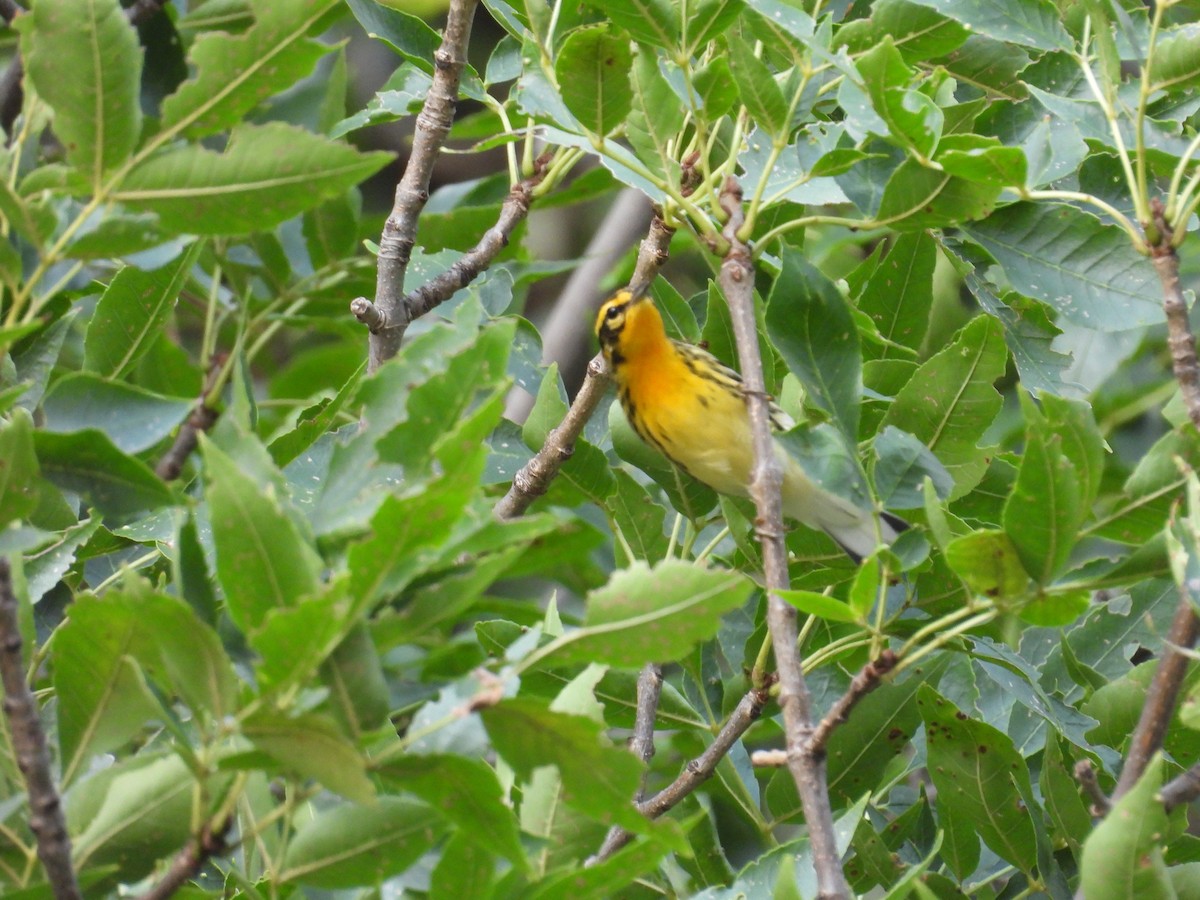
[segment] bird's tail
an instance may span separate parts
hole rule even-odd
[[[899,534],[909,527],[908,523],[900,517],[885,511],[878,514],[878,520],[873,512],[855,508],[856,517],[850,522],[822,522],[821,527],[856,563],[874,551],[881,539],[884,544],[891,544]]]

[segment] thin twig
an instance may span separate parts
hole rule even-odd
[[[1104,792],[1099,783],[1094,766],[1089,758],[1078,761],[1074,768],[1075,777],[1085,794],[1091,802],[1092,814],[1096,816],[1105,816],[1111,808],[1111,800]]]
[[[0,555],[0,677],[4,690],[4,710],[9,722],[13,749],[18,767],[24,777],[29,801],[30,827],[36,838],[38,855],[43,865],[56,900],[79,900],[81,896],[71,858],[71,846],[59,794],[51,770],[50,759],[34,696],[26,680],[22,654],[23,644],[19,627],[17,602],[13,591],[10,562]]]
[[[178,478],[188,458],[197,447],[200,433],[207,433],[217,421],[220,412],[210,402],[209,396],[220,379],[226,359],[223,355],[213,357],[206,381],[196,405],[180,428],[171,447],[159,460],[155,468],[156,475],[165,481],[172,481]]]
[[[657,713],[663,682],[663,672],[661,666],[653,663],[647,663],[639,675],[637,686],[637,703],[633,733],[629,742],[629,750],[648,766],[655,755],[654,732]],[[644,798],[645,786],[644,781],[635,800],[640,803]]]
[[[493,513],[498,519],[505,520],[520,517],[536,499],[545,493],[565,462],[574,452],[575,443],[606,391],[608,384],[607,368],[602,355],[597,354],[588,364],[585,380],[562,422],[550,431],[541,449],[517,472],[507,493],[493,508]]]
[[[1163,786],[1160,794],[1165,810],[1169,812],[1179,806],[1187,804],[1200,797],[1200,763],[1186,770]]]
[[[546,154],[535,161],[533,174],[513,187],[502,205],[497,221],[471,250],[459,257],[447,270],[404,297],[395,317],[389,316],[384,309],[362,297],[351,302],[351,312],[376,335],[386,331],[401,335],[412,321],[427,313],[475,280],[507,244],[515,227],[527,217],[533,198],[533,190],[544,178],[551,154]]]
[[[1151,246],[1151,257],[1163,288],[1163,307],[1168,327],[1168,346],[1170,350],[1174,374],[1179,386],[1190,420],[1200,429],[1200,366],[1197,361],[1196,342],[1189,323],[1187,302],[1182,290],[1179,277],[1179,258],[1168,238],[1172,230],[1170,224],[1165,221],[1162,203],[1155,198],[1151,204],[1155,225],[1162,237],[1158,244]]]
[[[374,304],[379,314],[379,324],[372,328],[369,339],[369,371],[374,371],[398,352],[408,321],[404,309],[404,279],[415,241],[418,218],[428,199],[433,166],[453,123],[460,79],[466,60],[466,50],[477,0],[451,0],[442,43],[434,55],[434,77],[422,109],[416,119],[412,151],[395,193],[394,205],[385,223],[379,247],[376,293]]]
[[[1181,589],[1181,597],[1157,667],[1145,699],[1141,715],[1132,736],[1128,753],[1112,797],[1114,803],[1133,788],[1155,754],[1161,749],[1167,729],[1173,717],[1177,699],[1189,666],[1189,659],[1186,653],[1196,642],[1200,623],[1185,591]]]
[[[879,686],[884,676],[896,666],[899,657],[891,650],[885,648],[876,659],[866,664],[855,676],[845,692],[833,705],[814,731],[810,739],[809,750],[815,754],[824,754],[829,739],[835,729],[847,720],[851,711],[860,700]]]
[[[730,309],[753,436],[755,462],[749,491],[756,507],[756,531],[762,549],[765,581],[768,591],[768,617],[780,686],[779,703],[783,711],[789,766],[802,804],[821,900],[842,900],[850,897],[835,839],[823,750],[813,747],[812,705],[797,645],[796,610],[776,593],[789,585],[781,503],[782,466],[775,453],[769,420],[769,408],[759,351],[753,301],[754,274],[750,248],[737,235],[744,222],[741,186],[730,176],[721,191],[720,203],[728,218],[723,234],[730,247],[721,265],[719,282]]]
[[[637,809],[648,818],[653,819],[660,817],[682,801],[713,775],[717,766],[733,746],[759,717],[769,698],[769,691],[762,689],[753,689],[745,694],[709,747],[698,757],[688,762],[681,773],[672,783],[649,799],[636,804]],[[597,854],[589,859],[585,865],[594,865],[605,860],[628,843],[634,835],[622,829],[615,829],[609,833]]]
[[[223,854],[227,848],[226,838],[231,820],[227,820],[224,827],[218,830],[211,830],[206,826],[199,837],[193,839],[177,854],[165,875],[155,886],[138,897],[137,900],[167,900],[197,874],[205,863],[213,857]]]
[[[542,447],[529,462],[518,471],[508,492],[493,508],[493,514],[500,519],[505,520],[520,517],[538,497],[544,494],[564,463],[573,454],[575,443],[590,417],[604,396],[608,383],[607,367],[601,354],[597,354],[588,364],[584,382],[562,422],[549,433]],[[649,283],[667,259],[670,239],[674,232],[655,215],[646,238],[641,243],[632,283]]]
[[[1161,749],[1188,666],[1187,652],[1195,645],[1200,629],[1200,624],[1187,591],[1181,590],[1179,603],[1137,725],[1132,736],[1128,754],[1112,798],[1115,803],[1135,785],[1156,752]],[[1179,259],[1169,239],[1172,227],[1165,219],[1163,205],[1155,198],[1151,203],[1154,231],[1158,231],[1158,240],[1151,247],[1152,260],[1163,287],[1163,306],[1168,328],[1168,340],[1174,372],[1191,422],[1200,428],[1200,367],[1197,362],[1195,337],[1189,323],[1187,305],[1179,282]]]
[[[647,663],[640,672],[637,684],[637,702],[633,732],[627,748],[648,767],[656,752],[653,735],[663,681],[662,667],[653,663]],[[621,846],[628,840],[623,829],[614,825],[609,831],[600,849],[588,864],[594,864],[601,861]],[[642,780],[635,798],[635,804],[640,804],[645,798],[647,770],[642,776]]]

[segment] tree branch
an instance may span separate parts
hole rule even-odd
[[[768,594],[768,619],[780,685],[779,702],[783,712],[789,768],[797,787],[807,825],[818,886],[818,896],[824,900],[846,900],[850,897],[835,840],[823,750],[813,744],[812,706],[797,647],[796,610],[775,592],[788,587],[789,581],[782,517],[782,466],[775,453],[756,328],[753,299],[754,274],[750,249],[737,235],[744,222],[741,186],[730,176],[722,189],[720,203],[728,218],[723,234],[730,246],[721,265],[719,282],[730,309],[753,436],[755,462],[749,490],[757,511],[756,530],[763,554],[764,573]]]
[[[846,721],[855,705],[864,697],[878,687],[884,676],[896,666],[898,658],[892,650],[884,648],[876,659],[866,664],[855,676],[845,692],[833,705],[812,733],[809,745],[809,752],[824,756],[828,741],[835,729]]]
[[[199,400],[180,429],[171,447],[159,460],[155,468],[155,473],[165,481],[172,481],[178,478],[187,460],[198,444],[199,433],[208,433],[219,417],[219,411],[209,403],[209,395],[214,389],[221,376],[225,359],[213,359]]]
[[[1082,759],[1074,766],[1074,774],[1083,791],[1091,802],[1093,814],[1097,816],[1107,815],[1111,808],[1111,799],[1105,794],[1098,781],[1095,769],[1090,759]]]
[[[496,223],[486,232],[474,248],[464,254],[448,269],[403,298],[394,315],[389,316],[382,307],[373,304],[365,298],[358,298],[351,302],[351,312],[376,336],[386,331],[402,335],[410,323],[450,298],[457,291],[476,279],[507,244],[515,227],[527,217],[533,197],[533,190],[544,178],[550,154],[545,154],[535,161],[534,173],[514,186],[503,204]]]
[[[647,663],[639,675],[637,686],[637,703],[633,733],[629,742],[629,748],[644,764],[649,765],[655,754],[654,733],[657,711],[663,683],[663,672],[661,666],[653,663]],[[644,797],[645,787],[644,780],[636,799],[640,803]]]
[[[25,780],[29,801],[30,827],[36,838],[38,855],[44,867],[56,900],[79,900],[81,896],[71,859],[71,846],[59,795],[51,770],[50,759],[35,700],[26,680],[22,654],[23,643],[19,628],[17,602],[13,591],[9,559],[0,555],[0,675],[4,690],[4,710],[9,722],[16,762]]]
[[[608,375],[603,355],[597,354],[588,364],[584,382],[562,422],[549,433],[543,446],[528,463],[518,471],[508,492],[493,508],[493,515],[502,520],[520,517],[538,497],[544,494],[564,463],[573,453],[576,440],[605,393],[608,383]],[[670,239],[674,232],[656,215],[651,224],[648,235],[641,243],[632,283],[650,282],[667,258]]]
[[[1163,308],[1168,327],[1168,343],[1175,377],[1179,385],[1186,409],[1192,424],[1200,429],[1200,366],[1197,361],[1196,341],[1189,322],[1187,304],[1179,280],[1179,259],[1175,249],[1167,240],[1173,229],[1165,220],[1162,203],[1156,197],[1151,204],[1154,222],[1162,237],[1159,243],[1151,246],[1151,257],[1163,288]]]
[[[406,317],[403,292],[405,275],[415,241],[418,218],[428,199],[433,166],[452,125],[473,17],[478,0],[451,0],[442,42],[434,57],[435,68],[432,85],[416,120],[412,151],[395,193],[394,205],[385,223],[379,247],[375,303],[380,321],[370,332],[368,370],[373,371],[396,354],[410,319]]]
[[[1196,764],[1183,772],[1167,783],[1159,793],[1167,813],[1200,797],[1200,764]]]
[[[198,837],[191,840],[176,856],[166,874],[155,886],[138,897],[137,900],[166,900],[193,878],[210,858],[223,854],[227,848],[225,837],[232,820],[227,820],[223,828],[215,831],[206,826]]]
[[[636,804],[637,810],[650,819],[658,818],[677,805],[712,776],[721,760],[759,717],[769,698],[767,689],[753,689],[745,694],[709,747],[698,757],[688,762],[679,776],[672,783],[649,799]],[[610,831],[599,851],[584,864],[590,866],[602,862],[628,843],[634,835],[617,827]]]
[[[1200,629],[1200,624],[1187,592],[1181,588],[1180,600],[1140,717],[1132,737],[1128,754],[1112,798],[1115,803],[1135,785],[1153,756],[1162,746],[1188,666],[1187,652],[1195,645]],[[1197,363],[1196,342],[1189,323],[1187,306],[1179,281],[1179,258],[1168,240],[1173,228],[1165,221],[1163,204],[1156,198],[1151,203],[1151,211],[1159,239],[1151,245],[1152,260],[1163,288],[1163,306],[1168,328],[1168,340],[1174,373],[1192,424],[1200,428],[1200,367]]]
[[[1162,742],[1174,713],[1176,702],[1188,669],[1189,659],[1185,652],[1195,644],[1198,632],[1198,621],[1190,600],[1185,591],[1181,589],[1181,597],[1156,670],[1145,700],[1141,715],[1133,733],[1127,757],[1112,797],[1114,803],[1133,788],[1156,752],[1162,748]]]

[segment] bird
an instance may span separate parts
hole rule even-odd
[[[616,290],[600,307],[594,328],[627,420],[640,438],[689,475],[726,496],[748,497],[754,458],[751,425],[741,376],[702,348],[668,337],[660,313],[647,294],[649,283]],[[820,487],[776,440],[776,454],[783,466],[782,503],[785,516],[826,533],[856,562],[874,552],[880,542],[889,544],[909,525],[901,518],[885,511],[878,515]],[[772,429],[776,432],[788,430],[796,424],[772,399],[769,406]]]

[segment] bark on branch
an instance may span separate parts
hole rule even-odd
[[[797,648],[796,610],[775,592],[789,586],[781,501],[782,467],[775,454],[753,306],[754,270],[749,246],[737,235],[744,222],[741,186],[730,176],[720,195],[721,205],[728,218],[723,235],[729,246],[720,270],[719,283],[729,305],[752,429],[755,461],[749,490],[757,511],[756,530],[762,548],[765,580],[768,592],[768,618],[779,681],[779,703],[783,711],[789,768],[797,787],[806,822],[821,900],[848,900],[850,894],[836,845],[823,749],[815,745],[811,699]]]
[[[206,826],[200,836],[194,839],[176,855],[169,869],[160,881],[152,888],[138,897],[137,900],[165,900],[170,897],[196,875],[207,861],[213,857],[223,854],[227,848],[225,837],[231,822],[227,821],[222,829],[212,830]]]
[[[655,819],[672,809],[712,776],[721,760],[759,717],[770,696],[766,689],[752,689],[741,700],[715,738],[703,754],[687,763],[683,771],[671,784],[648,799],[636,804],[636,808],[648,818]],[[590,866],[604,861],[632,840],[633,834],[616,827],[609,833],[599,851],[586,862]]]
[[[1180,589],[1180,600],[1140,717],[1131,740],[1130,749],[1112,798],[1114,802],[1126,794],[1140,778],[1153,755],[1161,748],[1188,666],[1186,652],[1194,646],[1200,633],[1200,624],[1187,591]],[[1172,227],[1165,219],[1163,205],[1156,198],[1150,206],[1160,238],[1151,248],[1152,260],[1163,288],[1163,306],[1168,328],[1168,340],[1174,373],[1192,424],[1200,428],[1200,367],[1197,362],[1196,341],[1189,322],[1187,304],[1180,285],[1178,257],[1167,236],[1172,233]]]
[[[374,371],[398,352],[408,321],[404,315],[404,279],[415,241],[418,218],[428,199],[431,176],[434,164],[453,122],[461,74],[465,65],[467,47],[477,0],[451,0],[442,42],[434,56],[434,73],[432,85],[416,120],[412,151],[402,177],[396,189],[393,207],[385,223],[379,247],[376,294],[374,304],[378,312],[378,324],[372,328],[369,340],[369,370]]]
[[[56,900],[79,900],[81,895],[72,863],[70,842],[59,794],[52,773],[49,754],[35,699],[26,680],[22,651],[23,643],[19,628],[17,604],[12,585],[10,562],[0,555],[0,675],[4,690],[4,709],[9,725],[16,762],[24,778],[28,795],[30,827],[36,839],[39,855]]]

